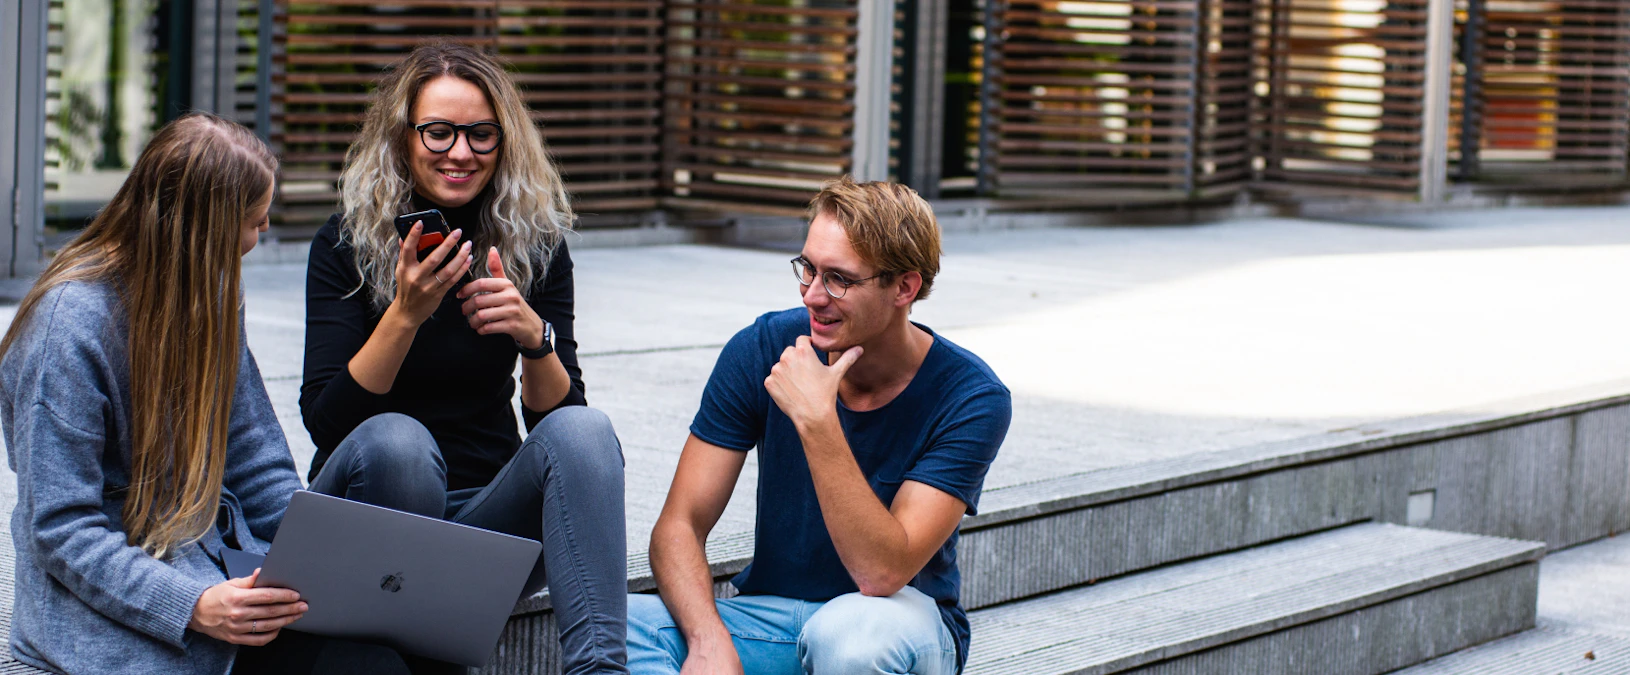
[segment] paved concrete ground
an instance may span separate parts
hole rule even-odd
[[[1374,420],[1432,412],[1630,376],[1630,317],[1621,308],[1630,280],[1630,208],[1446,212],[1383,225],[1276,219],[1238,220],[1207,225],[1010,231],[948,236],[941,278],[913,317],[984,357],[1015,392],[1014,426],[987,483],[988,489],[1134,462],[1317,434]],[[590,403],[610,413],[626,449],[630,547],[643,549],[708,373],[724,341],[760,313],[798,304],[787,252],[694,246],[574,250],[582,360]],[[313,452],[297,409],[303,338],[303,266],[272,265],[247,268],[248,334],[301,467]],[[754,472],[751,464],[716,535],[751,529]]]
[[[1535,628],[1396,672],[1393,675],[1573,675],[1630,673],[1630,536],[1619,535],[1551,554],[1541,561]]]
[[[1548,555],[1542,563],[1538,611],[1540,624],[1578,632],[1630,638],[1630,534],[1616,536]]]

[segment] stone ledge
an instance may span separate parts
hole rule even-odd
[[[1630,403],[1630,380],[1617,380],[1596,385],[1525,397],[1465,409],[1363,425],[1332,433],[1090,472],[992,490],[984,494],[981,514],[964,518],[961,531],[966,535],[996,530],[1006,526],[1095,507],[1309,466],[1583,413]],[[708,542],[707,552],[713,577],[721,582],[741,571],[751,561],[753,534],[745,531]],[[1382,518],[1382,504],[1369,506],[1338,515],[1302,530],[1266,535],[1262,541],[1373,519],[1402,522],[1402,516]],[[646,550],[630,551],[628,571],[629,592],[650,592],[655,590]],[[547,590],[519,602],[511,616],[517,617],[549,611],[552,607]],[[986,606],[980,591],[969,593],[970,607]],[[994,595],[989,601],[1002,602],[1028,593]],[[1231,550],[1239,546],[1224,546],[1214,550],[1193,552],[1198,555]],[[965,589],[977,576],[964,569]],[[1110,572],[1118,575],[1144,567],[1140,565]],[[1081,583],[1096,577],[1086,576],[1063,585]],[[1153,563],[1175,562],[1190,556],[1186,555]],[[1238,545],[1254,545],[1260,541],[1240,541]],[[1043,592],[1062,586],[1029,590]]]
[[[962,532],[991,527],[1006,522],[1291,467],[1494,430],[1630,403],[1630,380],[1617,380],[1590,386],[1518,398],[1475,407],[1356,426],[1336,432],[1152,462],[1116,467],[991,490],[982,495],[980,515],[963,518]]]
[[[1384,672],[1532,626],[1538,561],[1544,554],[1543,544],[1376,524],[1364,524],[1307,536],[974,612],[970,617],[977,636],[967,669],[968,675],[1119,672],[1153,665],[1178,666],[1174,672],[1256,672],[1250,665],[1265,656],[1260,641],[1289,631],[1318,632],[1333,622],[1348,630],[1349,638],[1312,640],[1327,665],[1365,660],[1341,652],[1354,646],[1352,636],[1375,633],[1378,625],[1397,622],[1395,615],[1408,615],[1424,630],[1454,629],[1456,636],[1434,636],[1418,649],[1388,649],[1389,654],[1408,654],[1401,662],[1367,664],[1371,672]],[[1201,663],[1180,664],[1190,657],[1202,657]],[[1278,654],[1272,661],[1294,663]]]

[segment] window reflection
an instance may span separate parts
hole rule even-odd
[[[163,53],[159,50],[160,4],[149,0],[49,0],[48,15],[46,162],[46,218],[57,227],[77,227],[112,197],[160,121]]]

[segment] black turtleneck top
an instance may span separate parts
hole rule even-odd
[[[510,335],[478,335],[462,315],[456,284],[430,318],[420,326],[389,393],[375,395],[357,384],[346,367],[377,326],[383,313],[374,311],[370,289],[362,286],[351,246],[339,242],[341,216],[336,214],[318,231],[310,249],[306,288],[307,304],[304,372],[300,400],[302,418],[317,448],[307,480],[315,478],[334,449],[357,426],[374,415],[392,411],[408,415],[425,425],[437,442],[446,464],[449,490],[486,486],[520,447],[521,439],[512,404],[518,351]],[[586,404],[573,327],[574,313],[573,266],[564,241],[557,248],[542,278],[524,295],[535,312],[555,329],[555,350],[571,381],[571,389],[557,407]],[[479,225],[477,214],[485,195],[461,208],[441,210],[452,229],[462,228],[471,236]],[[550,411],[533,411],[522,405],[525,428],[530,429]],[[415,194],[414,211],[434,207]],[[477,249],[475,264],[484,264],[483,249]]]

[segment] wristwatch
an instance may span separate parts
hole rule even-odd
[[[528,349],[516,340],[515,345],[521,357],[528,359],[543,359],[554,352],[554,338],[555,334],[552,326],[548,321],[543,321],[543,339],[540,347],[536,349]]]

